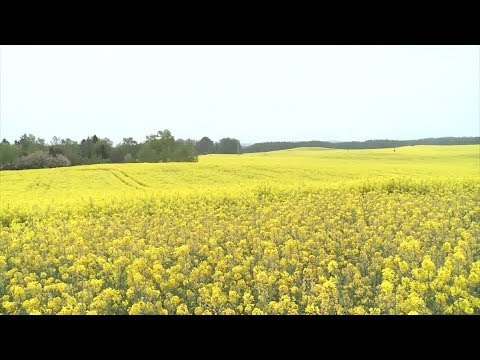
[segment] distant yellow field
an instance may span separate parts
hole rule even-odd
[[[273,152],[236,155],[213,155],[199,156],[199,163],[118,164],[89,165],[66,168],[14,171],[1,171],[1,201],[37,202],[42,199],[52,201],[94,197],[101,195],[114,196],[123,196],[127,194],[145,194],[163,192],[175,193],[189,190],[200,191],[234,191],[265,182],[275,186],[292,186],[307,185],[324,187],[353,181],[405,177],[417,179],[452,179],[469,178],[478,179],[480,175],[480,145],[468,145],[466,146],[416,146],[393,149],[361,150],[339,150],[319,148],[303,148]]]
[[[341,150],[306,148],[255,154],[199,156],[199,163],[134,164],[108,164],[49,169],[0,172],[0,313],[9,314],[427,314],[480,314],[480,145],[468,146],[420,146],[375,150]]]

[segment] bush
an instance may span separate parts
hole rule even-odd
[[[66,156],[59,154],[54,156],[47,153],[43,151],[37,151],[22,157],[15,159],[9,168],[18,170],[23,169],[30,169],[49,168],[70,166],[71,164],[70,160]]]

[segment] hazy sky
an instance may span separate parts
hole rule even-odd
[[[480,136],[479,46],[258,46],[1,46],[0,137],[13,141],[28,132],[50,141],[54,135],[79,141],[88,136],[108,137],[116,143],[129,136],[141,141],[149,134],[168,128],[175,137],[199,139],[208,135],[214,142],[226,136],[238,138],[242,143],[265,141],[400,139],[449,136]]]

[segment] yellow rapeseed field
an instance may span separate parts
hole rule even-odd
[[[0,314],[480,314],[480,145],[466,146],[418,146],[372,150],[339,150],[308,148],[253,154],[199,156],[199,163],[131,164],[107,164],[64,168],[0,172]]]

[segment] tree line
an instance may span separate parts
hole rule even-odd
[[[375,140],[343,142],[310,141],[290,142],[268,142],[258,143],[242,148],[238,139],[227,137],[215,142],[206,136],[199,140],[185,139],[176,139],[168,129],[147,136],[143,142],[137,142],[131,137],[125,138],[115,146],[109,138],[100,138],[94,135],[78,142],[67,138],[63,139],[54,136],[49,143],[31,134],[24,134],[12,144],[4,138],[0,144],[0,169],[16,169],[39,168],[105,163],[158,162],[198,162],[198,155],[215,154],[236,154],[273,151],[290,149],[300,147],[321,147],[339,149],[360,149],[393,148],[405,146],[424,145],[457,145],[480,144],[480,137],[453,137],[429,138],[414,140]]]
[[[480,137],[444,137],[440,138],[429,138],[414,140],[369,140],[361,142],[356,141],[346,142],[340,142],[312,141],[290,142],[268,142],[256,143],[244,148],[243,151],[245,153],[264,152],[290,149],[300,147],[319,147],[339,149],[366,149],[389,148],[393,148],[405,146],[424,145],[465,145],[480,144]]]
[[[197,162],[199,154],[209,154],[213,153],[226,154],[239,154],[242,150],[239,140],[232,138],[223,138],[218,142],[214,142],[206,136],[198,141],[190,139],[176,139],[168,129],[147,136],[143,142],[137,142],[131,137],[125,138],[115,146],[109,138],[100,138],[96,135],[90,136],[78,142],[68,138],[63,139],[54,136],[49,143],[31,134],[24,134],[12,144],[4,138],[0,144],[0,169],[19,169],[38,168],[105,163],[160,162]]]

